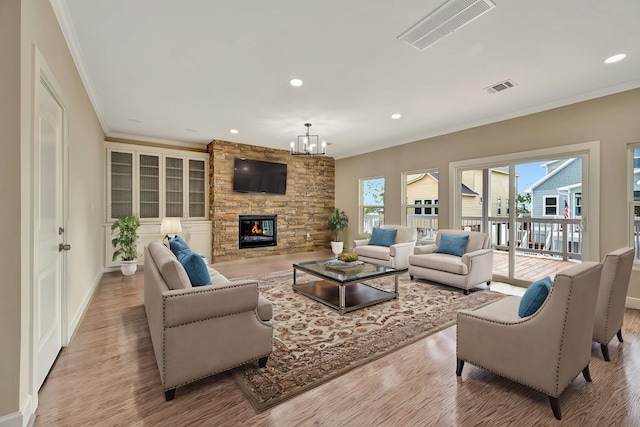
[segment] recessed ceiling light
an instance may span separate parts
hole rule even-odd
[[[621,54],[616,54],[611,56],[604,60],[604,61],[606,64],[610,64],[618,62],[624,59],[627,55],[624,53],[619,53]]]
[[[137,119],[132,118],[128,119],[128,120],[133,123],[139,123],[137,124],[141,123],[141,121]]]
[[[300,79],[294,78],[289,81],[290,85],[295,87],[299,87],[303,85],[303,81]]]
[[[236,129],[230,129],[230,133],[234,134],[238,134],[239,131]]]
[[[391,118],[395,120],[396,119],[398,119],[402,117],[403,116],[399,113],[395,113],[391,115]]]
[[[188,128],[188,129],[185,130],[192,133],[197,133],[197,130],[192,128]]]

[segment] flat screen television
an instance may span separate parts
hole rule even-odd
[[[233,188],[234,192],[273,194],[286,194],[287,164],[240,158],[235,158],[234,165]]]

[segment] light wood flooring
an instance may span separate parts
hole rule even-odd
[[[262,413],[257,413],[227,372],[177,389],[175,400],[165,401],[152,348],[143,305],[142,272],[125,278],[118,273],[105,274],[72,343],[63,350],[39,394],[39,404],[35,426],[421,426],[640,426],[640,312],[627,308],[623,330],[624,343],[619,344],[615,338],[610,345],[611,363],[603,361],[598,345],[594,345],[590,367],[593,383],[586,383],[580,374],[560,397],[564,420],[558,422],[552,415],[547,396],[467,364],[460,379],[455,374],[455,327],[451,327],[339,377]],[[301,254],[219,263],[213,266],[229,278],[289,269],[294,261],[322,258],[322,253]]]

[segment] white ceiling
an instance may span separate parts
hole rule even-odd
[[[304,122],[312,122],[312,131],[330,142],[329,155],[342,158],[635,88],[640,86],[640,0],[493,0],[497,7],[421,52],[396,38],[439,6],[445,0],[266,0],[50,0],[107,136],[132,136],[207,144],[212,138],[288,150],[290,140],[305,132]],[[491,95],[484,88],[511,78],[517,87]],[[607,66],[603,59],[620,51],[629,54],[624,61]],[[304,86],[295,89],[287,82],[294,77],[304,80]],[[402,119],[391,120],[391,113],[402,113]]]

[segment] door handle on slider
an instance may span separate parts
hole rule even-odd
[[[71,246],[72,245],[68,244],[59,243],[59,248],[58,246],[59,252],[63,251],[67,251],[71,249]]]

